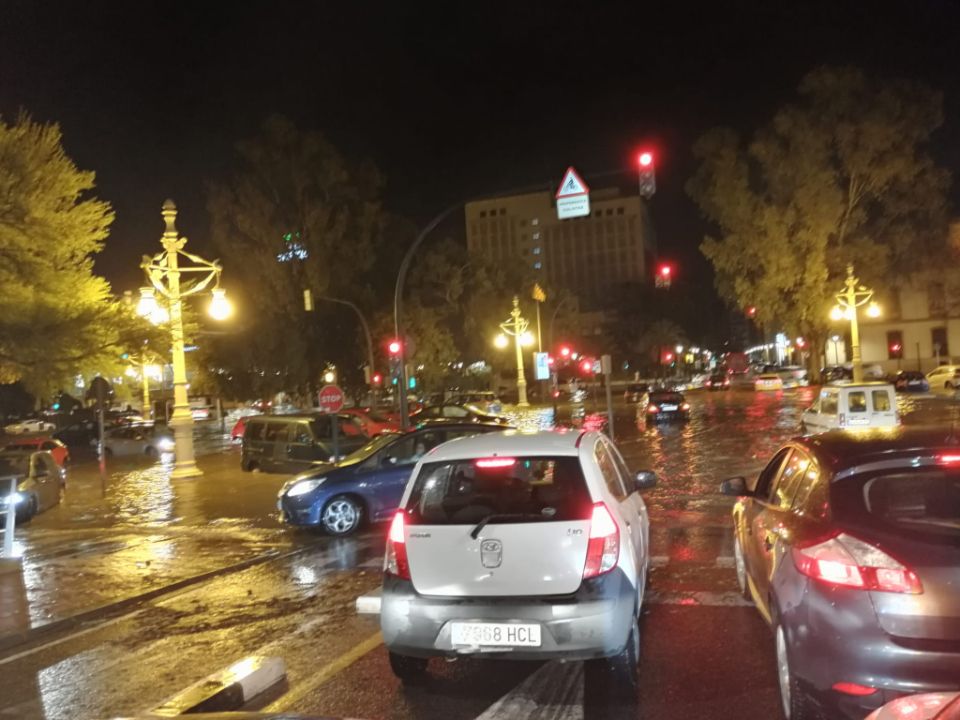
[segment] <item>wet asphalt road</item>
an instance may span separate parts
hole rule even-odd
[[[34,625],[80,610],[153,592],[152,598],[104,612],[100,617],[0,653],[0,718],[102,718],[143,713],[208,674],[251,654],[283,656],[288,668],[287,683],[251,707],[337,717],[441,719],[548,717],[713,718],[769,719],[779,717],[771,635],[761,617],[736,594],[729,518],[730,500],[715,493],[722,477],[756,474],[784,438],[797,434],[800,411],[812,400],[812,389],[777,394],[690,392],[691,421],[684,425],[647,428],[630,407],[617,405],[617,442],[631,467],[656,469],[661,484],[645,495],[650,510],[653,569],[643,624],[640,691],[635,706],[613,707],[602,688],[584,687],[579,666],[523,664],[501,661],[431,661],[431,680],[423,687],[404,691],[390,672],[375,617],[356,615],[355,599],[378,587],[385,526],[372,527],[356,538],[338,540],[280,527],[275,515],[275,494],[284,476],[240,473],[235,449],[203,458],[204,479],[171,484],[163,464],[116,463],[103,480],[91,463],[72,468],[64,504],[38,517],[18,535],[24,550],[24,598]],[[952,400],[910,400],[903,407],[907,421],[955,421],[959,410]]]

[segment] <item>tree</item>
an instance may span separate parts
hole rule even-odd
[[[877,288],[895,288],[909,273],[921,270],[925,261],[933,261],[946,245],[946,194],[950,175],[934,163],[929,152],[930,138],[943,121],[941,94],[914,82],[876,80],[853,68],[821,68],[802,78],[796,100],[783,107],[746,144],[732,129],[715,128],[698,140],[693,149],[700,166],[686,189],[720,233],[706,238],[701,248],[716,270],[716,284],[722,296],[737,307],[755,306],[757,322],[766,327],[781,326],[812,341],[812,363],[819,362],[828,331],[828,309],[842,283],[847,263],[854,263],[861,279]]]
[[[74,377],[116,367],[120,351],[143,325],[124,304],[111,296],[108,282],[93,274],[93,256],[102,249],[114,216],[109,204],[92,196],[95,173],[78,169],[62,148],[60,128],[54,124],[39,124],[22,113],[12,125],[0,120],[0,288],[0,383],[20,382],[35,395],[51,396],[57,388],[73,387]]]
[[[212,237],[232,277],[239,279],[248,313],[241,342],[211,343],[224,346],[226,353],[217,351],[218,364],[235,376],[252,371],[254,381],[248,384],[250,391],[264,394],[282,390],[305,389],[316,384],[326,364],[337,363],[352,382],[358,382],[360,358],[367,358],[355,320],[340,307],[319,300],[326,296],[363,303],[372,297],[364,286],[365,273],[372,265],[378,248],[384,217],[379,204],[381,177],[372,164],[348,162],[320,132],[301,132],[287,119],[275,116],[266,121],[259,137],[237,144],[238,168],[227,181],[208,186],[208,207],[211,217]],[[304,312],[303,290],[310,289],[317,300],[313,314]],[[346,336],[358,342],[344,342]]]

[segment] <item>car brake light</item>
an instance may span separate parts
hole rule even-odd
[[[690,409],[690,405],[688,403],[684,403],[681,405],[681,409],[684,410],[688,410]]]
[[[658,413],[659,411],[659,407],[655,405],[652,404],[648,406],[647,411],[649,413]]]
[[[406,580],[411,580],[410,570],[405,543],[404,527],[405,523],[403,511],[398,511],[391,524],[387,540],[384,567],[385,572]]]
[[[860,685],[855,683],[843,682],[839,682],[832,685],[833,690],[837,691],[844,694],[860,697],[870,695],[876,692],[878,689],[867,686]]]
[[[923,590],[922,583],[915,573],[876,547],[849,535],[842,534],[811,546],[793,548],[793,558],[797,569],[804,575],[831,585],[875,591],[909,594],[921,594]]]
[[[619,529],[610,512],[604,503],[600,502],[593,505],[586,560],[583,575],[583,579],[590,579],[610,571],[616,566],[619,555]]]
[[[489,458],[476,460],[475,465],[479,468],[489,469],[494,468],[504,468],[513,466],[516,462],[516,458],[507,458]]]
[[[956,454],[942,454],[937,456],[937,463],[943,465],[951,465],[960,464],[960,455]]]

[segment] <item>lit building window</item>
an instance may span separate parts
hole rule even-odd
[[[532,237],[534,240],[538,240],[540,239],[540,235],[539,231],[532,233]]]
[[[533,265],[534,269],[539,270],[542,268],[542,264],[540,261],[536,261]]]
[[[533,254],[536,255],[540,255],[541,253],[541,248],[538,246],[533,248]]]
[[[531,224],[535,226],[539,225],[539,219],[537,218],[533,218],[531,222]]]

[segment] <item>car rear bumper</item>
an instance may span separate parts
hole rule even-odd
[[[828,589],[810,580],[803,602],[783,614],[782,621],[787,632],[793,670],[810,688],[823,705],[844,717],[860,719],[883,704],[904,695],[925,692],[960,690],[960,641],[949,643],[949,651],[942,651],[943,643],[937,640],[938,649],[921,649],[925,643],[898,642],[880,628],[868,592],[838,588]],[[861,697],[846,695],[832,689],[839,681],[877,688],[877,692]],[[782,603],[785,597],[778,591]]]
[[[663,411],[653,414],[647,414],[646,417],[649,422],[669,422],[684,421],[688,419],[688,416],[686,412],[678,411]]]
[[[625,646],[631,630],[637,608],[637,592],[622,569],[618,568],[603,576],[583,583],[578,591],[570,595],[535,597],[429,597],[418,594],[411,582],[387,575],[384,580],[380,619],[384,643],[393,652],[417,657],[477,655],[516,660],[545,659],[585,660],[619,654]],[[541,628],[541,646],[537,648],[489,649],[453,647],[451,638],[453,621],[539,624]]]

